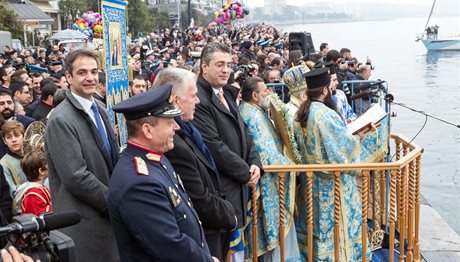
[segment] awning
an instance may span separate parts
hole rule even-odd
[[[27,23],[28,22],[37,22],[42,25],[54,24],[54,19],[52,18],[41,10],[36,6],[31,4],[20,4],[8,3],[6,7],[13,10],[16,15],[17,15],[17,19],[21,22]]]

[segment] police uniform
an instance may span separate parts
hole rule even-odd
[[[194,209],[185,191],[179,176],[175,173],[168,159],[163,154],[129,141],[127,147],[123,152],[119,161],[116,166],[109,183],[108,200],[109,211],[112,225],[118,245],[121,261],[213,261],[205,240],[205,236],[198,215]],[[113,107],[115,112],[123,113],[128,121],[148,116],[167,117],[179,116],[181,112],[170,104],[171,85],[165,85],[150,92],[146,92],[119,103]]]

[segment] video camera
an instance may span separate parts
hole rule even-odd
[[[239,71],[241,72],[237,78],[234,80],[241,86],[243,85],[244,81],[246,81],[247,78],[252,77],[253,77],[253,73],[255,69],[256,68],[252,65],[242,65],[238,67],[237,71]]]
[[[0,228],[0,237],[4,237],[21,252],[33,258],[34,261],[38,259],[43,262],[51,261],[70,262],[76,261],[75,256],[74,241],[69,237],[58,231],[50,231],[57,229],[73,225],[80,222],[80,213],[72,211],[58,214],[44,214],[38,217],[32,214],[27,214],[19,216],[13,217],[14,222],[6,226]]]

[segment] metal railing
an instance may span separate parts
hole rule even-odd
[[[394,251],[399,250],[399,261],[420,261],[419,223],[420,219],[420,189],[421,157],[423,149],[402,136],[392,133],[390,138],[394,142],[395,162],[381,163],[346,164],[300,165],[282,165],[264,166],[264,172],[277,172],[279,177],[280,215],[279,228],[281,261],[284,261],[285,253],[284,246],[285,226],[284,193],[285,195],[284,178],[286,172],[305,172],[307,179],[307,231],[308,261],[313,262],[313,196],[312,187],[314,172],[327,172],[333,174],[334,178],[334,251],[335,261],[339,261],[339,239],[340,225],[339,221],[342,211],[340,189],[340,181],[341,172],[348,171],[359,171],[362,175],[362,187],[361,191],[362,207],[362,261],[366,261],[366,255],[368,239],[368,221],[370,209],[373,222],[373,228],[370,232],[371,236],[381,229],[381,224],[385,224],[389,235],[389,246],[390,262],[394,261]],[[378,240],[372,243],[376,239],[372,239],[371,250],[376,249],[383,244]],[[257,200],[251,199],[253,215],[257,213]],[[253,250],[257,250],[257,241],[253,241]],[[253,224],[252,233],[257,235],[257,230]],[[396,239],[396,229],[399,233],[399,240]],[[252,261],[257,261],[256,251]]]

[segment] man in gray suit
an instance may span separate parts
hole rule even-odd
[[[77,261],[118,261],[118,255],[116,244],[108,216],[107,197],[109,178],[118,159],[119,146],[104,109],[98,105],[92,96],[96,90],[98,82],[98,75],[97,54],[93,51],[85,49],[70,51],[66,57],[66,76],[71,88],[66,94],[66,98],[54,111],[49,118],[45,135],[46,153],[48,162],[50,186],[53,205],[53,210],[57,213],[72,210],[80,212],[82,219],[79,224],[61,230],[75,241]]]

